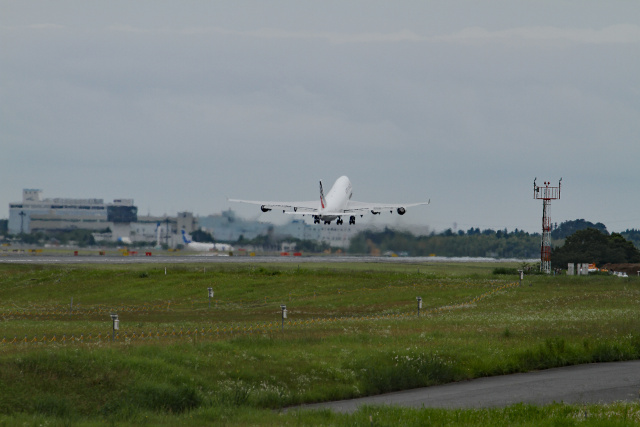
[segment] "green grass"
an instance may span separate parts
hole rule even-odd
[[[44,424],[200,425],[214,423],[244,425],[370,425],[369,415],[375,425],[423,425],[429,420],[435,424],[598,425],[596,414],[609,414],[607,420],[626,425],[638,420],[638,404],[580,407],[556,405],[541,408],[522,405],[504,409],[452,411],[426,409],[368,408],[350,416],[321,411],[293,411],[283,415],[276,410],[292,405],[356,397],[485,376],[582,363],[640,358],[637,312],[640,280],[609,277],[566,277],[526,276],[523,286],[512,286],[517,279],[494,272],[491,264],[362,264],[289,265],[254,264],[168,265],[153,265],[61,266],[0,264],[0,337],[20,342],[0,344],[0,425]],[[120,338],[112,343],[110,311],[118,311],[121,323]],[[196,328],[212,332],[178,336],[155,336],[164,331],[192,331]],[[289,318],[282,333],[280,304],[287,304]],[[82,342],[59,342],[62,336],[86,337]],[[215,289],[215,300],[209,309],[207,287]],[[418,319],[415,296],[423,297],[423,308]],[[151,331],[153,336],[140,339],[140,333]]]

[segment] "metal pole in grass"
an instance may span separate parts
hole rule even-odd
[[[118,315],[114,313],[110,313],[112,314],[110,315],[113,322],[113,328],[112,337],[112,341],[116,342],[115,341],[115,334],[118,329],[119,331],[119,324]]]
[[[287,312],[286,305],[281,305],[282,315],[282,331],[284,331],[284,321],[287,317]]]
[[[211,307],[211,300],[214,296],[214,292],[212,287],[210,287],[208,288],[209,306],[209,310]]]
[[[419,318],[420,316],[420,310],[422,307],[422,299],[419,295],[417,298],[416,296],[417,304],[417,312]]]

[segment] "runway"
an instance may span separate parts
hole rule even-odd
[[[475,257],[461,257],[457,258],[441,257],[381,257],[341,255],[317,256],[221,256],[213,254],[167,255],[156,255],[150,256],[138,255],[134,256],[66,255],[37,255],[8,253],[0,255],[0,263],[9,264],[13,263],[20,264],[149,264],[160,263],[164,264],[199,263],[345,263],[379,263],[402,264],[453,263],[488,263],[533,262],[537,260],[509,259],[502,259]]]
[[[573,404],[602,403],[611,403],[615,401],[638,402],[640,387],[640,360],[608,363],[579,365],[525,373],[483,378],[456,383],[429,387],[356,399],[307,405],[288,409],[289,411],[297,409],[329,409],[337,412],[350,413],[355,412],[361,405],[393,405],[419,408],[423,407],[444,408],[470,408],[503,407],[519,403],[542,405],[558,402]]]

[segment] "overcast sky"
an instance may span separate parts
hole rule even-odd
[[[348,175],[354,186],[353,200],[398,203],[432,200],[430,206],[410,209],[404,217],[387,214],[368,220],[378,224],[415,224],[437,230],[478,228],[541,230],[542,202],[533,200],[533,180],[557,182],[562,177],[562,199],[551,204],[552,222],[580,219],[604,223],[611,232],[640,227],[640,2],[634,1],[208,1],[0,1],[0,218],[8,218],[8,203],[21,200],[23,187],[43,189],[43,198],[133,198],[141,214],[164,215],[188,210],[203,216],[232,208],[245,217],[282,222],[282,213],[259,214],[257,207],[229,204],[226,197],[267,200],[308,200],[317,198],[320,178],[327,188],[341,175]]]

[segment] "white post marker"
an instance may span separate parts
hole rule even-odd
[[[114,313],[113,313],[110,315],[113,322],[113,329],[112,340],[115,341],[115,333],[118,329],[119,331],[119,322],[118,315]]]
[[[282,315],[282,332],[284,329],[284,321],[287,317],[287,310],[286,305],[281,305]]]
[[[521,287],[522,283],[522,282],[524,278],[524,271],[522,270],[518,270],[520,283],[519,284]]]

